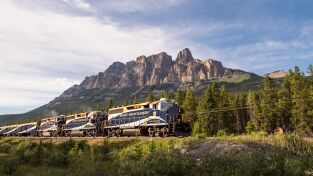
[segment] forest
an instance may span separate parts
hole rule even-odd
[[[161,94],[160,97],[170,98],[174,98],[184,110],[183,119],[191,124],[194,135],[215,135],[219,133],[224,134],[235,134],[250,133],[255,131],[259,131],[267,133],[273,133],[277,130],[282,130],[286,132],[294,132],[300,135],[311,135],[313,130],[313,67],[311,64],[308,69],[307,74],[303,72],[296,66],[293,70],[289,70],[288,75],[280,81],[274,80],[269,77],[265,77],[263,83],[263,88],[259,91],[251,91],[244,93],[231,94],[226,90],[224,86],[220,86],[217,82],[212,82],[207,88],[202,96],[198,97],[194,95],[191,87],[184,90],[178,90],[176,94],[168,91]],[[152,101],[157,99],[155,95],[151,94],[147,97],[147,101]]]

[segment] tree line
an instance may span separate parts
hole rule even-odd
[[[282,129],[286,131],[293,132],[300,134],[312,134],[313,128],[313,68],[311,64],[308,69],[308,77],[296,66],[293,70],[289,70],[288,75],[281,80],[274,80],[269,77],[265,77],[263,83],[263,87],[261,91],[236,94],[230,94],[226,91],[224,86],[218,86],[217,82],[212,82],[206,89],[204,93],[199,97],[194,96],[192,91],[189,87],[185,91],[179,90],[175,96],[175,100],[181,105],[184,110],[183,119],[190,122],[193,127],[193,133],[199,134],[214,135],[221,131],[228,133],[238,134],[243,133],[249,133],[253,131],[261,131],[269,133],[273,133],[278,129]]]
[[[181,89],[174,93],[170,91],[164,91],[158,96],[151,93],[146,97],[146,101],[150,102],[164,98],[175,99],[184,111],[183,120],[190,123],[194,134],[216,135],[220,131],[233,134],[250,133],[254,131],[261,131],[269,133],[273,133],[278,129],[282,129],[286,131],[295,132],[299,134],[311,134],[313,130],[313,67],[311,64],[308,69],[308,76],[296,66],[293,70],[289,70],[287,76],[279,80],[274,80],[269,77],[264,77],[263,86],[260,91],[250,91],[246,93],[240,93],[230,94],[223,85],[213,82],[209,84],[204,93],[200,96],[195,96],[191,88]],[[107,110],[115,105],[111,98],[108,103],[103,106],[101,104],[96,106],[97,110]],[[138,103],[136,98],[127,104]]]

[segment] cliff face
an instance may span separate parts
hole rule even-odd
[[[140,56],[134,61],[127,62],[126,64],[119,62],[114,62],[105,72],[101,72],[97,75],[93,75],[85,78],[85,79],[80,85],[76,85],[65,91],[63,95],[70,95],[74,94],[81,88],[85,89],[102,88],[109,88],[107,89],[126,87],[132,87],[150,85],[159,85],[165,83],[171,83],[178,84],[190,82],[195,82],[203,80],[208,80],[225,76],[243,74],[247,72],[223,67],[221,62],[211,59],[203,61],[196,59],[194,59],[189,49],[187,48],[179,52],[174,62],[171,56],[164,52],[146,57],[147,56]]]

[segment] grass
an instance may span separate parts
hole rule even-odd
[[[219,79],[220,82],[237,83],[238,83],[251,79],[251,74],[250,74],[246,73],[248,74],[236,75],[224,76]]]
[[[266,136],[261,134],[254,134],[250,135],[230,136],[224,136],[202,139],[192,137],[182,138],[156,138],[149,140],[140,140],[140,138],[136,138],[124,141],[113,141],[103,140],[102,144],[94,145],[87,144],[87,141],[76,141],[70,140],[63,143],[57,144],[47,142],[43,143],[34,142],[29,140],[0,139],[0,175],[100,175],[212,175],[216,176],[231,175],[286,175],[290,176],[297,175],[307,175],[313,171],[313,152],[312,143],[306,142],[299,137],[291,134]],[[205,148],[206,145],[210,147]]]

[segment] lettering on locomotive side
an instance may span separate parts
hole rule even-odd
[[[126,117],[139,116],[148,115],[149,113],[149,111],[142,111],[140,112],[133,112],[121,114],[120,117]]]

